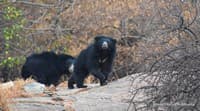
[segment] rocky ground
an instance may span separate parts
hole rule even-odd
[[[71,90],[66,87],[57,87],[55,91],[51,92],[45,92],[41,97],[41,94],[37,95],[38,96],[25,97],[21,97],[13,99],[13,104],[10,105],[11,111],[127,111],[127,109],[130,104],[130,100],[132,96],[131,92],[130,94],[132,82],[131,81],[132,76],[127,76],[127,77],[111,82],[108,85],[104,86],[99,86],[99,84],[91,84],[90,83],[89,88],[81,89],[73,89]]]

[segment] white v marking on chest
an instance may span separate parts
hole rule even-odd
[[[102,60],[103,59],[99,59],[99,63],[105,63],[108,58],[107,57]]]

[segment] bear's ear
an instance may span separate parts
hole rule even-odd
[[[96,36],[95,39],[95,41],[99,41],[102,37],[103,36]]]

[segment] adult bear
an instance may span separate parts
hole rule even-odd
[[[85,88],[88,86],[84,85],[83,84],[84,80],[89,74],[90,73],[100,80],[100,85],[106,85],[107,83],[107,79],[109,74],[112,70],[112,66],[116,51],[116,40],[110,37],[104,36],[96,36],[93,44],[89,45],[86,49],[81,51],[74,64],[74,71],[68,82],[68,87],[69,89],[73,89],[75,87],[73,86],[76,82],[77,87],[80,88]]]
[[[28,57],[27,58],[25,63],[22,68],[21,74],[24,79],[26,79],[32,76],[33,78],[34,79],[41,83],[42,83],[48,86],[52,84],[56,86],[57,85],[60,83],[58,82],[60,78],[63,74],[68,74],[68,75],[73,72],[73,66],[75,58],[69,55],[63,54],[58,54],[58,55],[53,52],[43,52],[39,54],[33,54]]]

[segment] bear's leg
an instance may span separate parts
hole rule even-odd
[[[47,79],[43,77],[39,78],[38,77],[37,81],[48,86],[49,85]]]
[[[73,89],[74,87],[75,82],[74,77],[73,75],[69,78],[68,83],[68,87],[69,89]]]
[[[94,70],[94,68],[91,72],[94,76],[100,80],[100,84],[101,86],[106,85],[106,79],[105,75],[98,70]]]
[[[105,79],[101,81],[100,79],[100,85],[102,86],[107,85],[107,76],[105,76]]]
[[[103,72],[103,74],[105,77],[104,81],[100,81],[100,85],[102,86],[107,84],[108,77],[109,73],[107,72]]]
[[[100,82],[101,85],[106,85],[107,84],[107,80],[109,75],[112,71],[112,62],[111,61],[107,61],[107,62],[103,64],[101,69],[103,74],[105,77],[105,82],[104,80],[101,84]]]
[[[48,77],[48,82],[51,86],[52,83],[55,87],[56,86],[59,84],[59,79],[61,79],[57,76],[58,77]],[[57,73],[57,75],[58,75],[58,74]]]
[[[87,88],[87,86],[82,84],[84,84],[84,81],[85,77],[83,76],[78,76],[80,77],[76,77],[76,83],[78,88]]]

